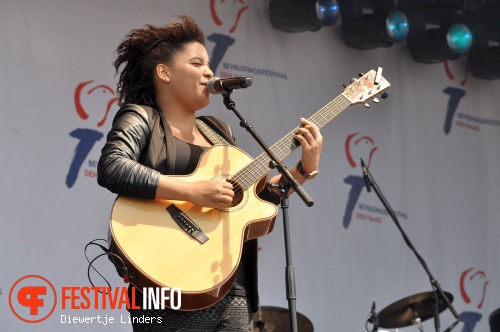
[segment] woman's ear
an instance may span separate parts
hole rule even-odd
[[[170,82],[170,78],[169,69],[165,64],[158,64],[156,68],[156,73],[159,80],[167,82],[167,83]]]

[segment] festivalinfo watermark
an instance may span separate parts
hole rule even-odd
[[[130,293],[127,287],[98,287],[62,286],[58,291],[48,279],[38,275],[28,275],[18,279],[12,286],[9,293],[9,305],[12,312],[17,318],[26,323],[39,323],[49,318],[58,306],[63,310],[72,310],[71,314],[60,314],[60,324],[99,324],[106,325],[116,323],[130,323],[135,322],[145,324],[161,323],[161,317],[140,316],[131,318],[127,315],[121,315],[118,319],[110,315],[93,315],[75,314],[75,311],[97,309],[103,309],[120,310],[124,309],[133,310],[156,310],[168,308],[175,310],[181,309],[181,289],[174,287],[143,287],[141,292],[136,292],[136,287],[132,288]],[[138,297],[142,297],[142,306],[136,305]]]

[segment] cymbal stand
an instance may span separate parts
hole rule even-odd
[[[373,177],[365,165],[363,159],[361,159],[361,163],[363,174],[368,193],[373,188],[376,194],[386,209],[401,233],[405,242],[415,255],[429,277],[433,289],[434,305],[434,319],[436,332],[440,332],[439,307],[439,299],[443,299],[455,318],[458,319],[459,315],[446,296],[439,283],[434,277],[428,267],[424,259],[420,255],[402,228],[396,215],[373,178]]]

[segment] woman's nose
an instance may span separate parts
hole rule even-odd
[[[209,79],[214,76],[214,74],[210,68],[207,68],[204,72],[204,77],[205,77]]]

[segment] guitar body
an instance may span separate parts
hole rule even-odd
[[[226,179],[232,183],[237,195],[232,206],[222,210],[201,207],[182,201],[137,199],[121,196],[117,198],[112,208],[110,224],[110,250],[124,260],[126,266],[135,276],[133,283],[140,291],[144,287],[178,287],[181,291],[181,310],[198,310],[214,304],[223,298],[232,286],[241,257],[243,243],[248,240],[263,236],[272,231],[277,213],[277,208],[274,204],[261,200],[257,195],[255,183],[246,189],[239,186],[231,176],[250,162],[252,158],[238,148],[231,146],[215,146],[204,152],[196,170],[189,176],[172,176],[182,180],[192,182],[211,179]],[[172,204],[193,222],[208,239],[202,243],[183,229],[167,209]]]

